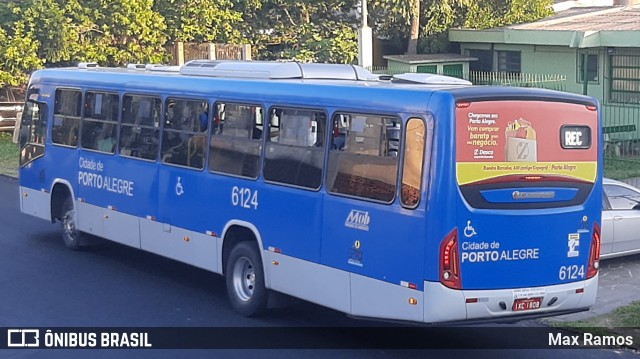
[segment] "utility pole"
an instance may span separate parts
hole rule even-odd
[[[358,31],[358,48],[359,52],[358,57],[358,64],[363,67],[368,68],[372,67],[373,63],[373,58],[372,29],[368,26],[367,21],[367,15],[368,17],[366,0],[361,0],[361,25]]]

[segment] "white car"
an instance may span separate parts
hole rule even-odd
[[[619,181],[605,178],[603,182],[604,189],[602,221],[601,235],[602,239],[601,248],[601,258],[610,258],[640,253],[640,189]]]

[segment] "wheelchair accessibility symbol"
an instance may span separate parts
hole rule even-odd
[[[464,233],[465,237],[469,238],[474,236],[477,234],[474,228],[471,224],[471,220],[467,221],[467,225],[464,229]]]
[[[180,196],[185,193],[184,192],[183,186],[181,182],[181,177],[178,177],[178,181],[175,187],[176,195],[178,196]]]

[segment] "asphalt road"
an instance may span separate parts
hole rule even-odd
[[[71,251],[65,248],[61,239],[59,225],[21,214],[19,210],[17,183],[15,179],[0,176],[0,327],[24,328],[31,327],[340,327],[359,327],[384,326],[391,333],[403,326],[351,319],[340,313],[305,302],[301,302],[282,308],[272,310],[261,318],[244,318],[234,313],[227,300],[223,277],[148,253],[105,241],[98,241],[80,251]],[[349,349],[315,350],[261,350],[232,349],[222,350],[0,350],[1,358],[137,357],[168,358],[200,357],[313,358],[410,358],[417,357],[484,358],[507,357],[536,358],[560,357],[567,358],[614,358],[637,357],[629,350],[557,350],[407,350]],[[484,339],[489,347],[500,347],[504,339],[498,335]],[[540,325],[535,322],[521,322],[506,329]],[[453,338],[463,343],[475,338]]]

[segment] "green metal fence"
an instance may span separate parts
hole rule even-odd
[[[445,71],[436,74],[462,78],[470,81],[474,84],[481,85],[525,87],[545,88],[560,91],[564,91],[566,87],[566,75],[558,74],[544,74],[522,73],[486,72],[478,72],[476,71],[464,72]],[[373,67],[369,70],[376,74],[381,74],[394,75],[408,72],[408,68],[400,68]]]

